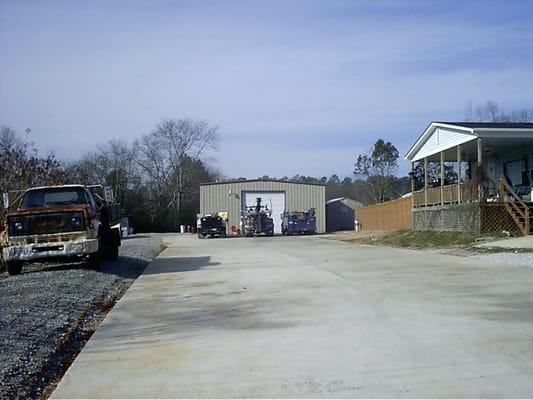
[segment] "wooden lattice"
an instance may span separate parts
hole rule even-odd
[[[481,204],[481,231],[484,233],[492,233],[505,231],[514,232],[518,232],[519,228],[506,209],[504,204],[499,203],[489,204],[491,203]]]

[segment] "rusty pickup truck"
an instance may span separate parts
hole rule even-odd
[[[32,188],[27,190],[15,200],[14,204],[9,204],[9,195],[4,195],[4,207],[7,211],[1,257],[7,268],[9,274],[15,275],[20,273],[25,262],[61,260],[86,259],[88,267],[99,270],[101,258],[114,259],[118,258],[118,249],[121,243],[120,234],[120,206],[113,202],[109,189],[101,186],[63,185]]]

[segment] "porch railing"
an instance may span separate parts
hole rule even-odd
[[[446,204],[466,203],[478,201],[478,187],[476,183],[472,181],[468,181],[460,184],[444,185],[446,186],[429,188],[426,190],[422,189],[413,193],[413,207],[419,207]]]

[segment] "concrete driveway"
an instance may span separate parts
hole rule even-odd
[[[54,394],[54,398],[111,397],[189,397],[508,397],[531,397],[533,391],[533,268],[493,266],[471,259],[413,251],[347,244],[318,237],[309,237],[199,240],[191,236],[176,236],[167,250],[145,271],[111,312],[70,368]]]

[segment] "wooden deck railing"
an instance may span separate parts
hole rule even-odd
[[[477,184],[472,181],[462,182],[460,185],[455,184],[438,187],[429,188],[426,190],[422,189],[413,193],[413,207],[419,207],[446,204],[466,203],[478,201],[478,191]]]

